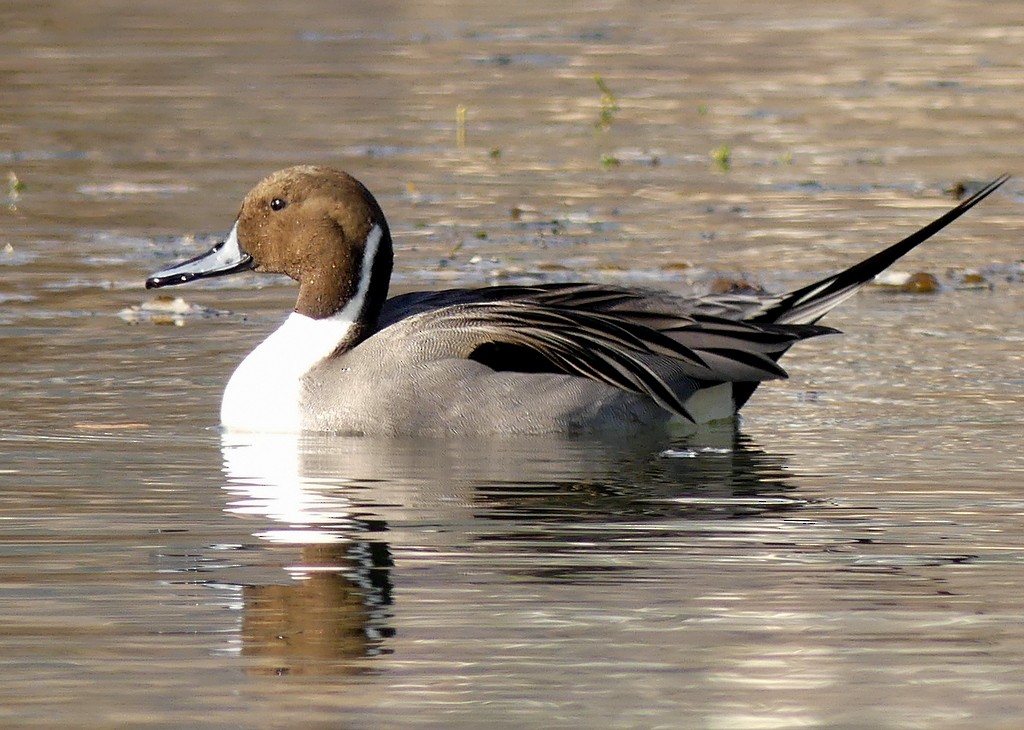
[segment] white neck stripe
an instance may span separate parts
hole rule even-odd
[[[375,223],[366,237],[356,293],[341,310],[329,318],[351,322],[355,321],[362,311],[368,292],[372,276],[373,268],[382,235],[382,228]]]

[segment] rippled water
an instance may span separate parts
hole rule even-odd
[[[1018,178],[899,267],[936,275],[941,291],[917,296],[871,288],[828,318],[847,335],[807,342],[785,358],[792,380],[759,389],[739,430],[605,442],[542,440],[229,439],[216,429],[220,393],[231,368],[292,306],[289,283],[246,276],[177,290],[183,314],[149,312],[144,275],[203,248],[229,227],[243,193],[268,171],[308,161],[345,167],[370,185],[388,213],[398,246],[395,289],[580,278],[684,290],[739,277],[779,291],[854,261],[953,205],[956,185],[1024,171],[1022,30],[1017,2],[961,3],[589,3],[585,6],[367,3],[75,3],[60,1],[0,6],[0,455],[0,725],[9,726],[940,728],[1017,727],[1024,718],[1024,458],[1021,454],[1024,323]]]

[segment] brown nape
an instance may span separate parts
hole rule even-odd
[[[363,185],[344,172],[325,167],[301,166],[276,172],[259,183],[248,195],[243,203],[238,222],[238,235],[241,248],[254,257],[257,271],[286,274],[300,283],[300,289],[295,311],[315,319],[322,319],[340,312],[358,292],[367,238],[375,225],[382,229],[373,265],[371,281],[361,311],[353,314],[357,323],[346,346],[352,347],[371,330],[386,298],[393,260],[391,239],[386,220],[378,203]]]

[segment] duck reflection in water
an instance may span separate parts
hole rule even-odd
[[[287,583],[243,586],[242,656],[270,660],[269,665],[261,661],[250,669],[255,673],[293,674],[358,673],[364,668],[353,660],[385,652],[381,642],[394,632],[384,624],[384,612],[391,599],[388,570],[390,562],[385,543],[348,543],[303,544],[300,549],[300,567],[288,570],[291,580]]]
[[[310,435],[225,435],[222,443],[229,513],[260,523],[257,561],[263,578],[243,584],[242,655],[254,659],[251,671],[264,673],[353,674],[373,668],[372,657],[393,651],[393,554],[414,562],[426,552],[448,561],[493,554],[498,568],[510,551],[528,556],[549,550],[554,542],[578,540],[580,528],[607,544],[642,524],[650,537],[662,530],[677,535],[708,520],[750,518],[800,508],[805,502],[789,492],[784,458],[764,453],[729,425],[698,440],[676,445],[662,434],[621,444],[590,440],[526,439],[381,440]],[[518,560],[515,575],[568,583],[592,577],[594,565],[568,563],[558,571],[524,568]]]
[[[386,529],[379,521],[354,517],[354,505],[339,484],[304,478],[300,473],[298,448],[294,438],[261,437],[256,440],[224,438],[223,451],[229,498],[226,510],[237,515],[269,517],[272,523],[255,535],[266,547],[260,562],[266,566],[276,562],[272,582],[242,584],[241,655],[255,660],[247,670],[253,674],[304,675],[359,674],[368,668],[357,660],[389,652],[382,642],[395,632],[387,623],[392,591],[390,573],[392,563],[388,543],[372,538]],[[283,548],[290,557],[298,547],[298,561],[283,566],[278,556]]]

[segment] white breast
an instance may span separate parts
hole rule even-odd
[[[294,432],[301,431],[300,392],[302,377],[316,364],[331,354],[353,325],[352,319],[341,319],[339,315],[323,320],[316,320],[293,312],[281,326],[246,357],[232,375],[225,389],[221,410],[221,422],[228,430],[270,432]]]
[[[234,431],[267,432],[297,432],[302,430],[301,396],[302,378],[314,366],[332,353],[347,336],[362,311],[369,287],[373,263],[382,233],[381,228],[375,225],[368,234],[356,293],[336,315],[323,319],[314,319],[294,311],[280,327],[246,357],[232,375],[225,389],[221,409],[221,422],[226,429]]]

